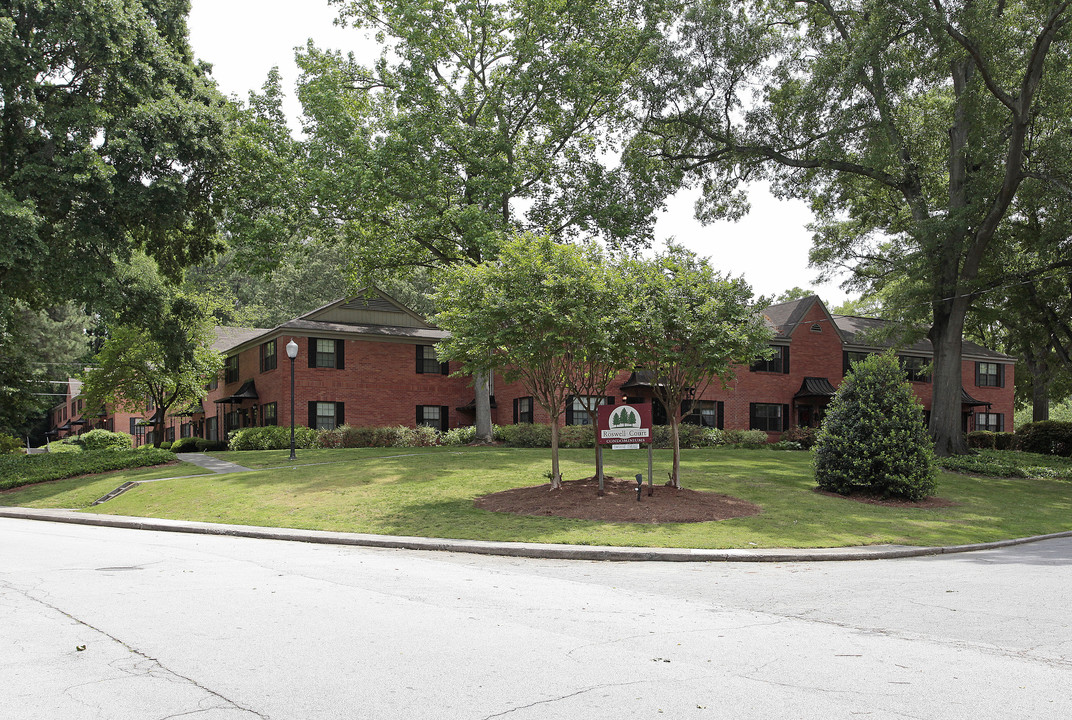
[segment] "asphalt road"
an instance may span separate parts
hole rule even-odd
[[[212,719],[415,718],[513,719],[586,718],[996,718],[1072,718],[1072,539],[1055,540],[984,552],[898,560],[779,564],[603,562],[519,559],[164,533],[0,519],[0,718]]]

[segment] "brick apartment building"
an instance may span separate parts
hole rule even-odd
[[[435,360],[435,344],[447,334],[384,294],[340,300],[270,329],[218,328],[215,349],[225,355],[225,369],[200,406],[168,417],[164,441],[189,436],[220,440],[231,430],[254,426],[290,424],[290,361],[284,347],[293,339],[299,347],[295,369],[295,425],[323,428],[341,426],[430,425],[442,430],[474,424],[474,392],[467,379],[448,376],[455,369]],[[765,430],[773,440],[793,425],[817,426],[851,361],[888,349],[867,338],[865,332],[883,324],[883,320],[831,315],[817,296],[770,306],[763,312],[775,334],[771,342],[776,352],[772,359],[736,369],[736,376],[725,389],[717,382],[699,394],[686,421],[721,428]],[[1012,430],[1014,358],[965,341],[963,351],[962,425],[964,429]],[[547,421],[547,416],[519,384],[512,384],[493,378],[492,422],[499,424]],[[933,358],[929,340],[898,350],[913,389],[928,410],[933,386],[922,370]],[[610,395],[588,402],[633,403],[651,400],[651,377],[624,371],[610,386]],[[587,424],[583,398],[575,398],[565,411],[566,424]],[[136,418],[107,415],[100,419],[125,432],[141,426]],[[666,410],[657,403],[653,410],[655,423],[666,423]]]

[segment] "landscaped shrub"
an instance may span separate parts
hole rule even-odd
[[[23,446],[22,441],[8,434],[0,433],[0,455],[11,454],[17,453]]]
[[[66,439],[49,442],[46,447],[48,453],[69,453],[80,452],[84,449],[81,444],[75,442],[73,438],[64,438]]]
[[[499,426],[493,437],[510,447],[535,448],[545,448],[551,446],[551,437],[550,426],[546,424],[521,423],[521,424]]]
[[[196,445],[198,438],[190,437],[185,437],[177,440],[171,445],[171,452],[178,453],[194,452],[198,449]]]
[[[747,430],[742,431],[738,445],[743,448],[748,449],[758,449],[766,447],[769,443],[769,436],[764,430]]]
[[[828,408],[827,415],[815,445],[815,475],[820,488],[842,494],[861,492],[884,497],[895,496],[917,501],[934,493],[937,471],[931,442],[923,422],[922,408],[896,359],[889,354],[871,356],[855,364],[838,389]]]
[[[1012,433],[983,431],[972,431],[967,434],[967,438],[968,446],[972,448],[1006,450],[1016,449],[1018,445],[1017,436]]]
[[[240,451],[245,450],[277,450],[290,449],[290,427],[266,426],[241,429],[229,433],[229,442],[227,447],[232,450]],[[295,447],[302,449],[319,447],[318,438],[319,434],[316,430],[303,426],[295,428]]]
[[[803,446],[798,442],[782,440],[767,445],[767,449],[782,451],[787,451],[804,450]]]
[[[223,441],[217,441],[201,439],[196,439],[196,451],[200,452],[213,451],[220,451],[227,450],[227,443]]]
[[[796,426],[789,429],[782,434],[780,440],[784,442],[790,442],[797,443],[804,449],[809,449],[814,446],[818,433],[818,428],[800,426]]]
[[[163,464],[175,460],[174,453],[153,448],[145,450],[116,450],[112,449],[77,452],[61,452],[44,454],[0,456],[0,490],[47,481],[82,475]]]
[[[443,445],[456,446],[468,445],[476,440],[476,430],[475,426],[465,426],[451,429],[441,435],[440,441]]]
[[[1072,456],[1072,422],[1054,421],[1042,421],[1025,425],[1018,429],[1016,433],[1020,450],[1027,452],[1055,455],[1066,457]]]
[[[80,436],[81,445],[87,450],[101,450],[105,449],[128,450],[132,448],[132,438],[129,434],[121,432],[114,432],[98,428],[85,433]]]
[[[559,433],[559,446],[562,448],[594,448],[595,444],[595,435],[594,428],[590,425],[572,425],[560,428]]]

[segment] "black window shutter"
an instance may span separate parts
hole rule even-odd
[[[782,404],[782,431],[787,431],[790,427],[790,406],[787,404]]]
[[[440,365],[441,375],[449,375],[449,362],[442,362]]]
[[[785,375],[790,373],[790,346],[783,346],[783,366],[782,371]]]
[[[446,432],[449,428],[449,418],[448,414],[449,410],[449,406],[440,406],[441,422],[441,431]]]
[[[615,400],[614,396],[609,396],[609,395],[605,397],[605,404],[613,406],[615,404]]]
[[[566,418],[566,424],[571,425],[574,423],[573,396],[571,395],[566,397],[566,406],[565,410]]]
[[[316,428],[316,401],[309,401],[308,406],[308,427],[312,428]]]
[[[998,364],[998,386],[1003,388],[1005,385],[1005,364]]]
[[[843,376],[848,374],[849,368],[849,355],[848,351],[843,351]]]
[[[717,429],[724,429],[724,402],[718,401],[716,404],[717,412],[717,416],[716,425]]]
[[[337,339],[335,342],[335,360],[336,368],[340,370],[345,369],[345,340],[341,339]]]
[[[424,370],[423,359],[423,345],[415,345],[416,353],[416,372],[419,374],[423,374]]]
[[[335,402],[336,416],[335,421],[337,427],[345,424],[344,402]]]
[[[418,405],[416,406],[415,423],[417,427],[421,426],[424,418],[423,415],[423,410],[424,406]]]
[[[316,368],[316,345],[317,347],[316,339],[312,337],[308,338],[309,342],[308,363],[309,368]]]
[[[518,425],[519,419],[519,399],[515,398],[513,401],[513,423]]]
[[[749,403],[749,429],[757,429],[756,403]]]
[[[263,344],[259,348],[259,372],[264,373],[265,352],[265,348]]]

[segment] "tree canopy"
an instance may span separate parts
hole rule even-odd
[[[703,186],[700,218],[732,216],[745,210],[740,182],[768,178],[776,194],[809,200],[817,218],[812,262],[827,271],[849,269],[851,287],[882,292],[887,311],[899,308],[907,321],[926,319],[936,358],[931,429],[941,455],[966,450],[961,430],[961,342],[967,310],[1003,268],[994,266],[999,227],[1008,219],[1021,184],[1030,177],[1055,192],[1068,190],[1068,90],[1072,74],[1069,1],[993,0],[965,3],[930,0],[721,3],[712,0],[689,7],[672,37],[650,89],[646,131],[631,148],[642,178],[658,169],[652,158],[667,160],[673,172]]]
[[[558,424],[570,396],[605,395],[608,383],[631,361],[631,336],[628,314],[621,311],[628,302],[622,276],[595,246],[558,245],[546,236],[522,235],[502,246],[499,259],[474,266],[458,264],[443,272],[435,300],[440,310],[434,320],[452,335],[439,345],[442,359],[460,362],[463,372],[500,372],[507,381],[521,381],[550,418],[552,442],[552,488],[561,484],[558,460]]]
[[[631,260],[625,266],[625,275],[630,288],[630,301],[627,312],[634,320],[630,329],[634,368],[647,374],[653,395],[666,409],[674,445],[671,483],[681,488],[679,473],[680,457],[679,427],[682,405],[701,395],[712,381],[725,383],[734,376],[733,364],[746,364],[769,353],[768,342],[772,334],[762,316],[751,303],[752,290],[743,279],[726,277],[714,271],[709,261],[680,246],[672,245],[651,260]]]

